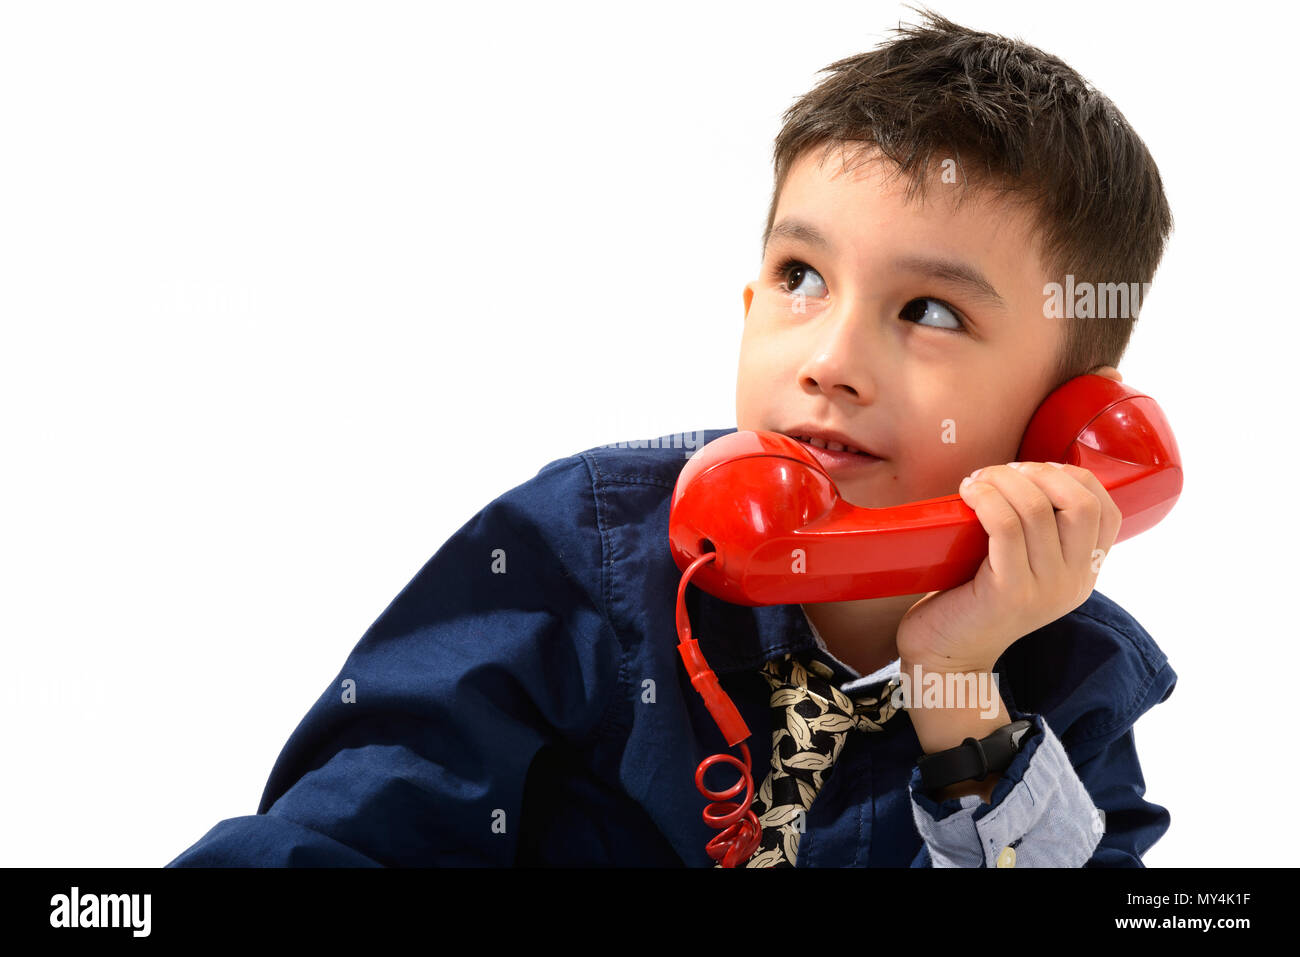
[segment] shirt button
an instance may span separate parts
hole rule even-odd
[[[997,859],[996,866],[1000,868],[1011,868],[1015,866],[1016,856],[1015,849],[1009,846],[1005,846],[1000,853]]]

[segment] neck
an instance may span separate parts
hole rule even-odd
[[[927,593],[913,595],[805,605],[801,606],[832,654],[862,675],[867,675],[887,665],[898,657],[896,639],[899,623],[908,610]]]

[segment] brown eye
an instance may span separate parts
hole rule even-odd
[[[804,295],[817,298],[825,294],[825,282],[817,271],[807,264],[797,260],[787,260],[778,266],[775,272],[783,287],[788,293]],[[805,279],[811,277],[810,288],[801,289]]]
[[[954,311],[941,301],[926,297],[921,297],[913,300],[906,304],[900,312],[900,317],[910,321],[919,323],[928,317],[937,320],[942,324],[932,327],[958,331],[963,328],[963,324]]]

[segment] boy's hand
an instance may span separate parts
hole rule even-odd
[[[919,663],[925,671],[964,672],[991,671],[999,656],[1016,640],[1078,608],[1092,593],[1102,562],[1118,534],[1122,516],[1113,499],[1090,470],[1057,463],[1015,463],[976,470],[977,481],[964,480],[959,494],[976,513],[989,538],[989,553],[972,580],[957,588],[930,593],[910,608],[898,626],[897,647],[905,668]]]

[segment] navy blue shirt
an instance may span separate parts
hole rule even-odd
[[[702,758],[729,749],[686,674],[676,648],[674,610],[680,575],[667,547],[669,505],[676,478],[691,452],[678,434],[619,447],[600,447],[554,461],[480,510],[439,549],[373,623],[283,747],[254,814],[222,820],[167,866],[438,866],[559,865],[712,866],[704,846],[717,833],[705,824],[693,776]],[[1149,634],[1123,610],[1096,590],[1080,608],[1011,644],[994,668],[1011,719],[1030,718],[1037,731],[999,780],[987,805],[976,795],[936,803],[919,789],[919,741],[905,711],[875,733],[852,732],[806,815],[796,866],[1134,866],[1169,827],[1169,812],[1147,801],[1133,733],[1135,719],[1171,694],[1177,676]],[[862,677],[827,651],[799,605],[751,607],[730,604],[689,586],[686,599],[694,638],[750,728],[756,789],[770,764],[772,715],[762,664],[788,651],[826,662],[842,688],[879,686],[899,665]],[[736,772],[715,768],[709,784],[725,788]],[[692,432],[706,443],[735,429]]]

